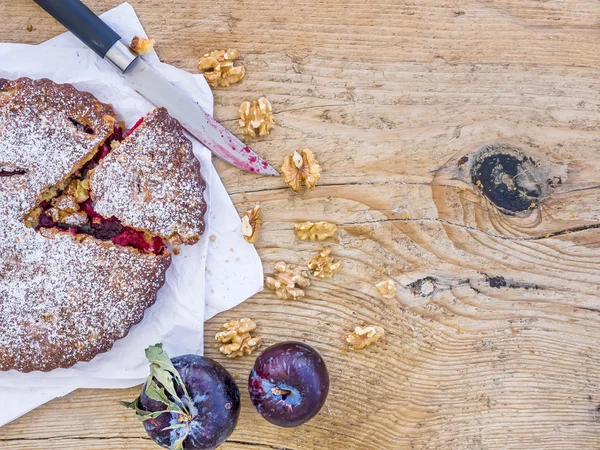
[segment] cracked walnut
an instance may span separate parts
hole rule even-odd
[[[132,40],[130,44],[130,49],[135,53],[139,55],[148,55],[153,49],[155,43],[154,39],[149,39],[141,37],[135,36]]]
[[[233,49],[215,50],[204,55],[199,60],[198,65],[209,85],[213,87],[219,86],[224,87],[240,82],[243,78],[245,74],[245,70],[244,66],[234,66],[234,61],[238,59],[240,55],[238,51]]]
[[[239,125],[243,132],[248,135],[253,137],[260,136],[267,136],[274,127],[274,118],[272,112],[272,106],[266,97],[260,97],[259,99],[251,102],[245,101],[240,105],[239,112]]]
[[[291,155],[286,156],[281,170],[283,174],[284,181],[290,188],[296,192],[302,191],[302,183],[304,183],[305,187],[310,190],[314,188],[319,181],[321,176],[321,168],[311,149],[304,149],[299,152],[296,151]]]
[[[256,323],[248,318],[243,318],[238,320],[234,320],[224,324],[220,332],[215,335],[215,339],[222,344],[219,348],[219,351],[231,358],[248,355],[252,353],[255,349],[259,347],[261,343],[261,338],[255,335]]]
[[[354,332],[347,336],[346,341],[351,349],[357,350],[358,349],[362,349],[366,347],[380,339],[385,333],[384,329],[379,326],[369,326],[362,328],[357,326],[354,331]]]
[[[393,299],[396,295],[397,291],[394,280],[389,279],[389,280],[382,281],[376,284],[377,288],[383,297],[387,299]]]
[[[308,264],[308,268],[312,271],[312,275],[319,279],[329,278],[341,269],[341,261],[334,262],[334,258],[331,255],[332,251],[332,247],[328,246],[322,249],[319,253],[309,260]]]
[[[300,267],[295,267],[280,261],[275,264],[275,272],[273,277],[269,276],[265,278],[265,286],[276,293],[277,297],[284,300],[302,298],[305,294],[303,288],[310,286],[309,274]]]
[[[247,242],[251,243],[255,243],[258,237],[261,225],[261,210],[260,205],[256,205],[252,210],[247,211],[244,215],[242,219],[242,234]]]
[[[337,225],[332,223],[322,221],[317,223],[307,222],[295,223],[295,232],[298,237],[303,240],[309,239],[313,241],[317,239],[321,241],[334,236],[337,229]]]

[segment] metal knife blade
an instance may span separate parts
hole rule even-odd
[[[251,149],[215,120],[187,95],[172,84],[161,74],[142,59],[138,57],[123,74],[128,84],[143,96],[156,105],[165,107],[171,116],[177,119],[185,129],[211,150],[213,154],[231,164],[244,170],[255,173],[274,176],[279,176],[279,173]]]

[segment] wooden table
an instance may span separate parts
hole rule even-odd
[[[257,151],[278,167],[286,154],[305,147],[313,149],[325,172],[316,190],[297,196],[277,179],[259,178],[215,161],[220,174],[240,213],[261,202],[265,224],[257,246],[268,273],[277,260],[302,265],[321,247],[319,243],[298,241],[292,230],[294,222],[328,220],[339,223],[341,232],[333,248],[344,269],[330,280],[314,282],[303,301],[281,301],[267,291],[206,323],[206,355],[222,362],[236,376],[243,394],[241,421],[224,449],[470,449],[600,449],[600,176],[600,3],[596,0],[382,0],[278,1],[138,0],[132,2],[164,61],[195,73],[198,56],[211,49],[232,47],[241,50],[248,75],[242,84],[215,91],[216,117],[235,131],[238,105],[244,100],[266,95],[273,104],[277,125],[269,138],[251,142]],[[333,383],[328,403],[317,419],[298,429],[278,429],[256,415],[245,391],[253,356],[229,361],[217,352],[213,336],[224,321],[245,316],[255,319],[266,344],[294,338],[312,344],[326,357]],[[155,449],[133,414],[117,405],[116,400],[133,398],[140,388],[122,391],[82,390],[51,402],[0,430],[1,449]],[[63,31],[30,0],[2,0],[0,41],[38,43]],[[379,324],[386,329],[386,338],[364,351],[342,353],[344,336],[359,324]],[[389,278],[396,280],[398,296],[384,300],[373,285]],[[87,1],[97,13],[117,5],[120,0]],[[430,280],[435,289],[421,289]]]

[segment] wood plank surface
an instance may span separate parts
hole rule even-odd
[[[211,49],[233,47],[241,51],[248,75],[242,84],[215,90],[215,117],[235,131],[238,105],[264,94],[273,104],[277,127],[267,139],[248,141],[276,167],[285,155],[307,146],[315,152],[324,170],[320,185],[312,192],[296,195],[278,180],[261,178],[215,162],[220,174],[240,213],[261,202],[265,226],[256,245],[268,272],[278,260],[303,265],[321,245],[297,240],[292,230],[296,221],[331,220],[341,227],[333,252],[343,263],[343,270],[330,280],[315,281],[301,301],[280,301],[268,290],[206,323],[206,353],[235,373],[243,395],[241,421],[224,449],[362,450],[369,449],[571,450],[600,448],[600,135],[600,3],[596,0],[379,0],[284,1],[131,0],[162,60],[195,73],[197,58]],[[312,344],[327,359],[333,388],[322,414],[297,430],[272,427],[252,410],[245,388],[253,357],[228,360],[218,353],[212,339],[222,322],[244,316],[255,318],[266,345],[291,338]],[[134,417],[115,403],[135,396],[138,389],[123,390],[82,390],[50,403],[0,429],[0,449],[156,449]],[[39,43],[61,32],[61,28],[29,0],[0,0],[0,41]],[[344,337],[356,324],[375,323],[385,327],[386,337],[362,352],[341,352]],[[373,285],[390,277],[397,282],[398,296],[384,300]],[[118,0],[88,0],[88,4],[99,13],[119,4]],[[423,280],[432,280],[434,292],[420,291]]]

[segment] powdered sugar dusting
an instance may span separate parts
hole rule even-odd
[[[144,310],[155,301],[157,291],[162,285],[171,258],[139,253],[136,249],[117,246],[80,235],[44,230],[44,236],[23,224],[22,217],[33,208],[41,192],[65,178],[112,130],[112,108],[97,101],[91,94],[80,92],[68,85],[58,85],[48,80],[23,79],[8,81],[0,79],[0,171],[15,173],[0,177],[0,331],[0,370],[49,370],[59,367],[70,367],[78,361],[88,360],[111,347],[114,341],[126,335],[131,326],[141,320]],[[92,128],[94,135],[86,127],[74,125],[69,116]]]
[[[91,192],[97,212],[106,217],[117,217],[124,225],[144,230],[175,242],[195,243],[204,231],[204,215],[206,211],[206,204],[203,197],[205,184],[200,175],[199,161],[193,155],[191,142],[184,136],[182,127],[176,120],[169,116],[166,109],[160,108],[154,111],[112,152],[93,170],[90,178]]]

